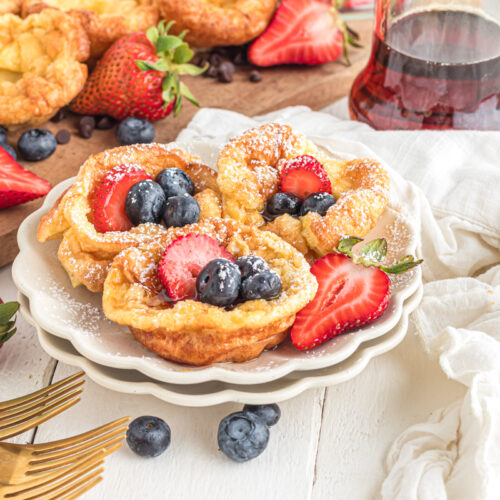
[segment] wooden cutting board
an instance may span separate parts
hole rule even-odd
[[[236,111],[251,116],[267,113],[291,105],[305,105],[315,109],[319,109],[348,94],[354,78],[364,66],[368,58],[371,43],[372,19],[348,22],[350,26],[359,33],[363,48],[350,50],[351,66],[347,66],[339,60],[325,65],[313,67],[302,67],[285,66],[261,70],[262,82],[252,84],[248,79],[249,70],[238,70],[232,83],[225,84],[209,78],[200,77],[196,78],[186,77],[185,81],[199,101],[204,107],[217,107]],[[114,129],[106,131],[96,130],[90,139],[83,139],[78,134],[78,117],[70,117],[56,124],[50,122],[42,126],[55,133],[63,127],[73,132],[69,144],[59,146],[53,155],[44,161],[36,163],[22,162],[23,166],[50,182],[54,186],[63,180],[76,174],[80,166],[89,155],[118,145]],[[43,198],[28,203],[0,211],[0,266],[10,263],[18,252],[16,237],[17,230],[22,221],[42,204]],[[196,107],[186,102],[181,112],[175,119],[170,116],[155,124],[156,134],[155,141],[167,143],[174,140],[180,131],[186,126],[197,111]],[[9,134],[8,142],[15,145],[19,134]]]

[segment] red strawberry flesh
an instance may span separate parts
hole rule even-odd
[[[303,200],[313,193],[326,192],[331,194],[331,183],[325,170],[317,159],[309,155],[302,155],[287,162],[280,172],[280,188],[282,192],[290,193],[294,194]]]
[[[35,199],[45,195],[50,191],[51,187],[48,182],[29,171],[25,169],[10,156],[4,149],[0,147],[0,209],[24,203]]]
[[[390,280],[385,272],[378,269],[353,263],[351,259],[344,255],[329,254],[315,262],[311,268],[312,273],[318,280],[318,290],[314,299],[303,309],[298,313],[291,331],[291,338],[293,343],[298,349],[307,350],[312,348],[353,327],[358,327],[371,322],[380,317],[389,304],[390,294]]]
[[[161,282],[166,289],[169,296],[172,300],[176,301],[188,299],[195,299],[196,295],[196,279],[201,270],[211,261],[217,258],[224,258],[234,262],[234,257],[214,239],[207,235],[203,235],[187,234],[178,238],[167,247],[160,261],[158,268],[158,275]]]
[[[121,165],[114,168],[107,173],[93,194],[92,199],[93,221],[97,231],[103,233],[111,231],[127,231],[133,227],[125,212],[125,203],[127,194],[130,188],[138,182],[152,178],[140,167],[135,165]]]

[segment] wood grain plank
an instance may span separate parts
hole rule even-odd
[[[322,66],[310,67],[284,66],[262,70],[263,81],[258,84],[249,82],[248,77],[249,70],[235,75],[235,80],[230,84],[223,84],[209,78],[198,78],[186,77],[185,80],[204,107],[217,107],[236,111],[251,116],[262,114],[291,105],[307,105],[314,109],[322,108],[347,94],[354,78],[363,67],[368,57],[371,39],[372,20],[351,21],[350,26],[359,32],[364,48],[351,51],[351,66],[347,66],[340,60]],[[113,130],[95,132],[91,139],[82,139],[77,132],[77,117],[71,117],[58,124],[49,122],[43,126],[54,132],[63,128],[70,130],[72,134],[71,140],[67,145],[59,146],[54,154],[46,160],[38,163],[21,162],[25,167],[46,179],[53,185],[76,174],[80,166],[89,155],[118,145]],[[42,200],[35,200],[29,203],[0,211],[0,267],[12,261],[18,251],[15,235],[20,223],[33,211],[41,205]],[[169,117],[156,124],[156,141],[161,142],[169,142],[175,139],[180,131],[187,125],[198,109],[187,102],[178,118]],[[15,144],[20,133],[9,136],[9,143]]]
[[[30,325],[18,313],[16,324],[18,331],[0,350],[0,401],[12,399],[28,394],[49,385],[55,366],[55,361],[43,351],[38,341],[35,329]],[[4,302],[17,299],[17,290],[12,280],[10,266],[6,266],[0,270],[0,281],[1,285],[0,296]],[[31,442],[35,430],[31,430],[9,440],[10,442],[21,443]]]
[[[48,441],[79,433],[125,415],[135,418],[142,415],[154,415],[162,418],[171,426],[172,440],[170,448],[162,455],[154,459],[144,459],[133,454],[126,445],[107,460],[104,481],[87,495],[86,499],[155,500],[171,499],[196,500],[203,498],[245,500],[264,498],[268,500],[303,500],[309,497],[311,491],[321,411],[322,389],[310,391],[292,400],[280,404],[282,415],[280,422],[272,428],[269,446],[260,457],[244,464],[232,462],[218,451],[216,435],[219,422],[227,414],[241,409],[241,405],[227,404],[209,408],[187,408],[170,405],[152,397],[120,394],[105,389],[87,379],[81,402],[57,418],[39,427],[36,442]],[[59,362],[54,380],[62,379],[77,370]]]

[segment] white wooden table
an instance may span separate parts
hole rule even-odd
[[[144,459],[133,454],[126,445],[107,460],[104,480],[83,497],[90,500],[215,499],[247,500],[264,499],[374,499],[385,476],[384,460],[389,446],[401,431],[410,425],[426,419],[434,408],[446,405],[463,395],[463,386],[447,380],[437,365],[427,359],[411,329],[402,344],[392,351],[373,360],[361,374],[349,382],[325,389],[311,390],[281,405],[282,419],[271,431],[271,439],[265,452],[255,460],[242,464],[231,462],[217,449],[216,435],[219,422],[224,416],[239,409],[242,405],[226,404],[210,408],[193,409],[173,406],[151,397],[127,395],[110,391],[86,379],[81,403],[42,425],[36,430],[17,437],[12,441],[20,443],[49,441],[77,434],[122,416],[156,415],[167,421],[172,431],[172,444],[162,456],[152,459]],[[35,330],[18,315],[18,332],[0,351],[0,401],[22,395],[69,375],[78,369],[52,360],[40,347]],[[4,301],[16,299],[17,293],[8,266],[0,269],[0,296]],[[443,385],[448,389],[443,399]]]

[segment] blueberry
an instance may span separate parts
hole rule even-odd
[[[170,444],[171,438],[171,433],[170,428],[166,422],[158,417],[148,416],[141,416],[131,422],[126,434],[126,440],[131,450],[137,454],[144,457],[156,457],[165,451]]]
[[[241,275],[238,266],[226,259],[222,258],[218,258],[211,261],[202,269],[197,278],[196,283],[196,287],[198,298],[201,302],[221,307],[230,305],[234,303],[238,297],[241,280]]]
[[[7,138],[7,133],[5,128],[1,126],[0,127],[0,145],[6,144]]]
[[[255,274],[269,270],[269,266],[263,258],[253,255],[247,255],[237,259],[235,263],[239,268],[241,273],[242,279],[243,280]]]
[[[169,168],[159,172],[155,180],[155,181],[161,185],[167,198],[186,194],[193,195],[194,193],[195,187],[193,182],[187,173],[182,170],[175,168]]]
[[[39,161],[47,158],[55,151],[57,144],[55,137],[49,130],[39,128],[41,129],[31,129],[23,133],[19,139],[17,145],[17,149],[23,159],[30,161]]]
[[[249,277],[242,282],[240,293],[240,297],[244,300],[256,300],[261,299],[268,300],[277,297],[280,293],[282,286],[281,280],[278,274],[273,271],[265,271]]]
[[[133,117],[130,117],[123,120],[118,126],[116,130],[116,137],[121,145],[128,145],[140,143],[150,143],[154,140],[155,134],[155,130],[152,124],[145,119]]]
[[[0,144],[0,148],[1,146],[5,151],[11,155],[13,159],[17,161],[17,154],[13,147],[7,144]]]
[[[281,410],[277,404],[259,405],[250,405],[246,404],[242,411],[245,412],[253,413],[260,417],[264,421],[268,427],[275,425],[279,420],[281,416]]]
[[[272,218],[283,214],[298,215],[301,205],[301,199],[295,195],[290,193],[279,192],[268,199],[265,210],[268,215]]]
[[[160,223],[165,208],[166,198],[162,188],[159,184],[150,180],[143,180],[133,185],[129,190],[126,197],[125,206],[126,214],[130,221],[135,225],[146,223]]]
[[[314,212],[318,213],[322,216],[326,215],[327,212],[330,207],[335,204],[337,200],[330,194],[323,192],[318,193],[314,193],[310,195],[303,201],[302,206],[300,212],[300,216],[303,216],[310,212]]]
[[[236,412],[227,416],[220,422],[218,432],[218,444],[221,451],[229,458],[238,462],[244,462],[253,459],[262,453],[265,449],[269,440],[269,430],[266,424],[260,417],[253,413],[247,412]]]
[[[180,227],[198,222],[200,212],[200,208],[195,198],[189,195],[184,195],[180,196],[175,196],[168,198],[165,204],[165,208],[163,214],[163,219],[167,227]]]

